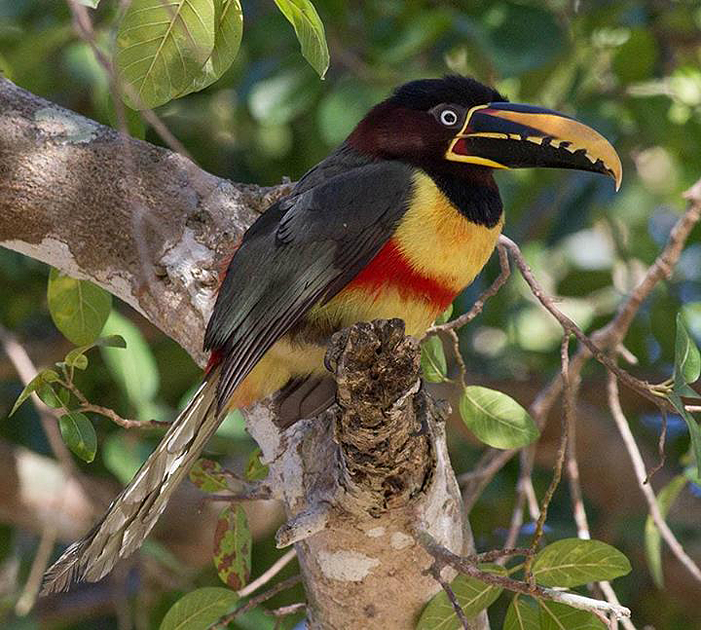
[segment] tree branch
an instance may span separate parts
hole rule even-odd
[[[437,543],[427,532],[418,530],[415,535],[418,541],[437,562],[450,566],[463,574],[489,584],[501,587],[512,592],[566,604],[572,607],[596,613],[602,613],[613,616],[617,619],[630,617],[630,610],[625,607],[608,602],[594,599],[569,592],[540,586],[493,573],[486,572],[478,568],[472,558],[459,557]]]
[[[256,216],[290,187],[285,185],[269,188],[233,183],[205,172],[180,155],[128,137],[35,96],[0,77],[0,245],[55,266],[69,275],[94,281],[135,308],[187,350],[201,365],[206,360],[200,349],[205,323],[212,305],[220,268]]]
[[[701,582],[701,569],[687,554],[667,524],[661,513],[653,490],[649,483],[646,483],[647,477],[645,465],[621,406],[618,391],[618,387],[615,375],[608,373],[608,387],[607,387],[609,407],[633,466],[639,486],[648,504],[650,515],[658,528],[662,537],[665,541],[676,558],[686,567],[689,572],[697,581]]]

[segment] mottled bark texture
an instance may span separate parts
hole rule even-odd
[[[423,574],[431,560],[412,538],[412,530],[419,526],[455,553],[470,551],[469,529],[463,517],[458,489],[447,455],[444,431],[445,409],[426,394],[419,378],[419,355],[415,340],[405,337],[400,320],[357,325],[335,337],[326,360],[339,385],[339,403],[318,419],[303,421],[281,433],[263,404],[248,413],[248,426],[270,465],[270,484],[276,496],[283,501],[289,520],[278,532],[279,545],[296,544],[308,596],[311,628],[412,629],[424,604],[439,588],[434,580]],[[53,265],[67,273],[96,282],[133,306],[202,363],[201,340],[222,264],[255,217],[287,187],[267,189],[233,183],[206,173],[178,154],[127,137],[34,96],[0,78],[0,244]]]
[[[172,152],[126,136],[30,94],[6,80],[0,78],[0,244],[50,264],[74,276],[92,280],[133,306],[202,363],[201,342],[222,264],[226,261],[244,231],[267,205],[289,187],[264,188],[231,182],[203,171],[186,158]]]

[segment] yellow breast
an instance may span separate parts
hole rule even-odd
[[[431,178],[418,170],[414,178],[413,196],[407,212],[399,225],[393,238],[406,258],[418,272],[432,277],[459,292],[471,283],[490,257],[503,226],[503,218],[491,228],[468,221],[440,190]]]

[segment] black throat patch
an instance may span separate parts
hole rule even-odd
[[[427,171],[427,173],[433,180],[441,191],[459,211],[465,217],[472,222],[492,229],[499,221],[503,211],[503,206],[498,190],[495,185],[469,179],[462,178],[451,174],[439,173]]]

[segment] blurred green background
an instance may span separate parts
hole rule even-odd
[[[545,288],[563,298],[559,305],[587,331],[606,323],[660,249],[684,204],[680,194],[701,176],[701,7],[697,1],[513,1],[453,2],[316,0],[325,27],[332,60],[323,82],[301,56],[293,30],[271,1],[243,0],[244,41],[233,67],[213,86],[163,106],[156,111],[201,167],[235,181],[268,185],[299,176],[341,142],[368,108],[404,81],[458,72],[492,84],[510,99],[565,111],[602,132],[614,143],[624,163],[623,187],[615,195],[610,180],[581,172],[521,171],[497,174],[507,213],[506,234],[519,243]],[[584,374],[577,430],[582,481],[594,537],[618,546],[632,560],[634,571],[614,584],[622,602],[632,608],[635,623],[662,629],[700,628],[699,587],[676,561],[665,557],[665,587],[656,588],[646,567],[642,544],[646,509],[603,401],[604,371],[592,363]],[[9,628],[102,628],[155,628],[170,604],[189,588],[218,584],[204,533],[186,553],[165,535],[145,551],[150,569],[132,572],[110,586],[84,587],[19,618],[13,611],[37,550],[40,533],[32,523],[19,523],[7,509],[0,516],[0,624]],[[0,0],[0,71],[23,88],[108,125],[111,119],[107,79],[88,46],[74,33],[67,5],[55,0]],[[526,406],[559,369],[560,328],[530,299],[525,284],[514,276],[460,337],[471,381],[506,391]],[[123,304],[115,304],[109,331],[127,335],[129,348],[97,354],[79,383],[90,399],[130,417],[170,419],[200,373],[183,351]],[[697,341],[701,340],[701,239],[697,228],[669,282],[657,288],[640,310],[625,345],[639,359],[634,374],[655,381],[670,376],[674,351],[674,317],[680,310]],[[51,324],[45,301],[47,266],[0,248],[0,323],[16,335],[40,368],[61,359],[70,346]],[[104,481],[111,492],[127,479],[158,435],[127,433],[102,419],[96,421],[100,446],[94,464],[79,465],[86,475]],[[497,475],[471,514],[479,550],[502,545],[513,506],[518,465],[514,460]],[[0,438],[8,449],[22,446],[51,457],[36,411],[27,404],[11,419],[5,419],[22,386],[4,354],[0,361]],[[668,520],[693,558],[701,559],[701,489],[690,484],[682,492]],[[624,392],[624,406],[650,466],[654,465],[661,419],[645,402]],[[279,556],[271,539],[280,514],[264,505],[249,515],[257,541],[254,551],[254,576]],[[670,417],[666,466],[652,482],[657,489],[681,470],[689,436],[680,420]],[[254,447],[239,423],[230,422],[211,447],[240,468]],[[456,421],[451,423],[452,458],[457,473],[469,470],[483,449]],[[547,527],[549,540],[576,535],[565,483],[557,492]],[[546,431],[538,451],[534,481],[540,497],[549,481],[559,429],[556,420]],[[108,43],[115,27],[116,1],[104,0],[93,16],[99,40]],[[494,259],[482,275],[456,302],[456,312],[463,312],[499,271]],[[240,628],[273,628],[273,620],[257,612],[241,620]],[[271,608],[301,599],[299,589],[271,600]],[[500,626],[507,597],[490,609],[495,628]],[[160,145],[159,135],[146,126],[145,139]],[[443,386],[440,395],[455,400],[456,393]]]

